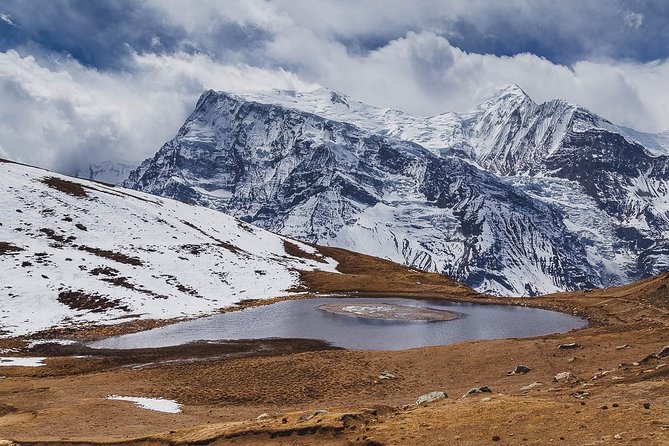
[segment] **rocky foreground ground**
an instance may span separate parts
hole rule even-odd
[[[20,349],[12,355],[38,355],[47,357],[45,367],[2,367],[0,383],[0,438],[25,444],[100,443],[108,444],[373,445],[445,444],[594,445],[625,444],[654,445],[669,444],[669,328],[669,274],[624,287],[586,292],[558,294],[535,299],[503,302],[551,308],[587,317],[591,325],[579,331],[537,338],[481,341],[403,351],[375,352],[337,350],[315,341],[293,340],[250,341],[135,351],[91,351],[78,345],[38,345],[27,351],[24,339],[3,340],[3,347]],[[408,286],[419,273],[397,269],[388,263],[374,260],[354,266],[346,263],[347,252],[332,250],[346,274],[308,273],[302,280],[313,291],[411,292],[418,296],[499,301],[462,292],[450,294],[429,274],[418,288]],[[105,400],[109,394],[167,398],[182,404],[182,413],[173,414],[144,410],[124,401]],[[49,334],[89,340],[109,333],[103,329]]]

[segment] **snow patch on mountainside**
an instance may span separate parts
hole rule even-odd
[[[642,145],[652,154],[658,156],[669,155],[669,131],[655,134],[640,132],[627,127],[618,127],[621,133],[629,139]]]
[[[504,177],[509,183],[538,199],[546,203],[557,207],[564,212],[564,221],[567,228],[582,240],[588,255],[589,263],[597,266],[602,273],[604,283],[615,283],[632,281],[635,277],[636,257],[632,251],[619,246],[618,239],[616,233],[617,226],[605,212],[599,209],[593,198],[587,195],[581,186],[576,182],[559,178],[541,177],[511,177]]]
[[[287,295],[299,282],[297,270],[335,270],[336,262],[328,258],[317,261],[287,254],[284,245],[286,239],[212,210],[121,188],[68,177],[31,167],[0,161],[0,215],[4,216],[0,224],[0,328],[4,334],[21,335],[55,327],[94,323],[112,324],[138,319],[161,319],[196,316],[211,313],[247,299],[263,299]],[[290,240],[306,253],[315,253],[313,247]]]
[[[174,414],[180,413],[182,409],[182,405],[173,400],[159,398],[137,397],[110,395],[104,399],[116,401],[125,401],[134,403],[134,405],[142,409],[150,410],[160,412]]]

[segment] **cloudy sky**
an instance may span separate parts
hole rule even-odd
[[[650,132],[669,130],[669,2],[632,0],[489,0],[368,0],[185,1],[179,0],[3,0],[0,4],[0,156],[69,173],[90,163],[110,159],[140,160],[151,155],[176,132],[204,89],[235,91],[274,88],[308,90],[322,84],[377,106],[398,108],[419,115],[468,110],[506,84],[517,83],[538,102],[560,97],[587,107],[614,122]]]

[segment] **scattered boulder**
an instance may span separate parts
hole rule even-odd
[[[621,345],[614,347],[618,350],[620,350],[628,348],[629,346],[628,344],[625,344]]]
[[[462,398],[464,398],[470,395],[482,393],[492,393],[492,391],[489,386],[478,386],[480,387],[475,387],[470,389]]]
[[[307,414],[303,415],[299,418],[299,421],[307,421],[321,414],[328,413],[328,411],[324,409],[318,409]]]
[[[581,346],[581,345],[575,342],[570,343],[560,344],[558,347],[558,349],[573,349],[580,348]]]
[[[664,346],[658,353],[653,353],[647,356],[640,361],[639,362],[640,364],[644,364],[649,362],[653,360],[660,359],[669,356],[669,344],[668,346]]]
[[[416,400],[416,404],[419,405],[426,404],[435,401],[447,398],[448,396],[446,392],[440,391],[434,391],[429,393],[422,395]]]
[[[513,371],[509,372],[508,371],[508,375],[522,374],[526,374],[532,370],[526,365],[518,364]]]
[[[574,377],[573,373],[569,371],[564,371],[566,372],[561,372],[555,375],[554,380],[555,382],[559,382],[568,381],[572,380]]]
[[[592,380],[596,380],[601,378],[611,373],[613,371],[611,370],[606,370],[608,371],[603,371],[596,374],[592,377]]]
[[[581,390],[579,390],[574,393],[574,396],[579,399],[584,399],[588,397],[589,396],[589,392]]]
[[[391,372],[386,370],[387,371],[383,371],[378,377],[379,380],[385,380],[396,379],[396,375],[395,374]]]
[[[255,419],[259,421],[269,419],[270,417],[271,416],[267,413],[262,413]]]
[[[520,388],[521,391],[527,391],[543,385],[542,383],[537,381],[537,382],[532,383],[527,385]]]

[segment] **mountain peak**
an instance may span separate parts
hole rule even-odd
[[[533,101],[530,97],[521,87],[516,84],[511,84],[499,90],[494,94],[485,102],[488,103],[509,102],[508,101],[514,102]]]
[[[521,95],[529,97],[525,91],[518,85],[514,83],[515,84],[510,84],[499,90],[500,93],[505,92],[510,94],[514,94]]]
[[[511,84],[499,90],[493,95],[479,106],[479,109],[486,109],[497,108],[501,106],[504,108],[508,107],[515,108],[525,103],[533,104],[533,101],[522,88],[515,84]]]

